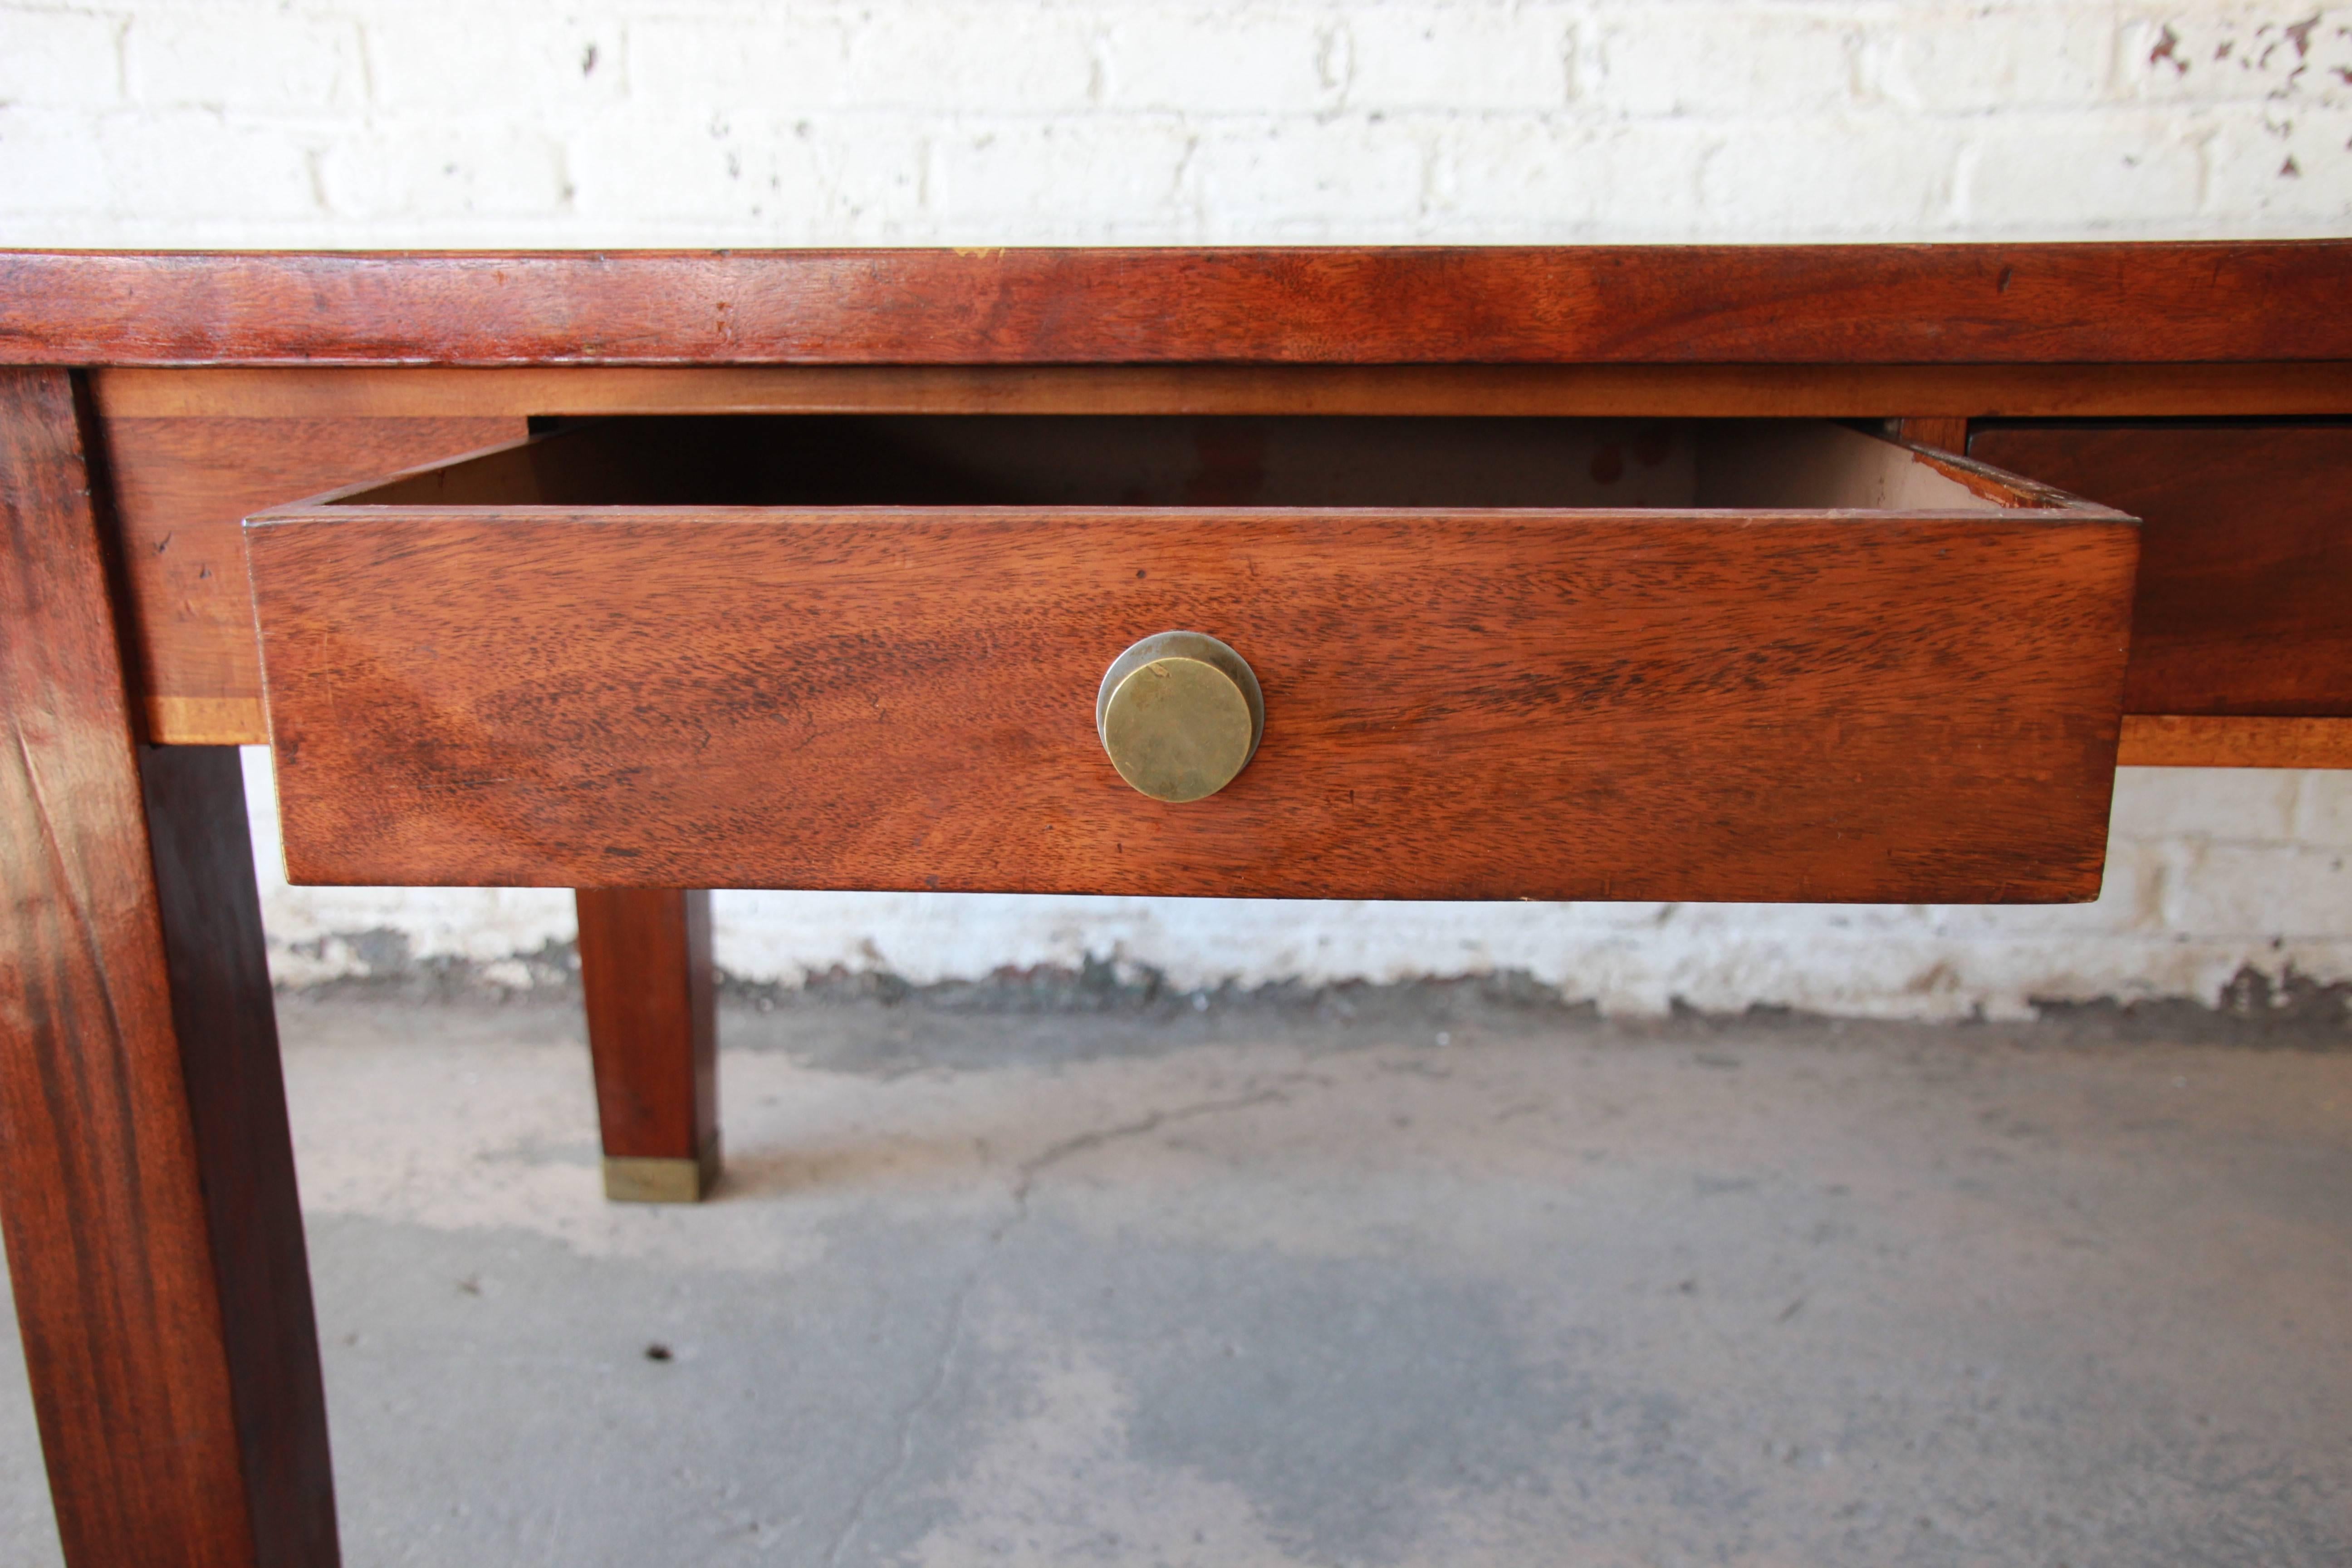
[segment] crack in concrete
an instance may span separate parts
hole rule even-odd
[[[1152,1114],[1136,1121],[1080,1134],[1054,1145],[1018,1167],[1018,1178],[1013,1192],[1016,1215],[990,1237],[992,1247],[1027,1215],[1027,1200],[1039,1173],[1069,1158],[1128,1138],[1145,1135],[1172,1123],[1209,1115],[1286,1100],[1287,1097],[1279,1088],[1270,1088],[1247,1095],[1203,1102]],[[1276,1081],[1286,1085],[1307,1080],[1307,1075],[1293,1074]]]
[[[853,1500],[852,1508],[829,1548],[824,1560],[829,1568],[838,1568],[842,1555],[862,1526],[872,1500],[903,1475],[912,1459],[915,1429],[923,1413],[931,1405],[947,1381],[962,1332],[968,1304],[985,1270],[985,1261],[969,1273],[955,1291],[929,1378],[918,1397],[904,1410],[898,1424],[896,1452],[890,1465],[862,1486]],[[992,1249],[1008,1226],[991,1235]]]
[[[1312,1079],[1312,1074],[1289,1074],[1276,1081],[1280,1085],[1244,1095],[1197,1103],[1151,1114],[1138,1121],[1076,1135],[1054,1145],[1016,1167],[1016,1179],[1011,1192],[1013,1213],[990,1231],[982,1260],[966,1275],[954,1292],[930,1373],[922,1390],[899,1415],[892,1463],[860,1487],[824,1559],[828,1568],[836,1568],[863,1525],[873,1500],[904,1475],[912,1461],[916,1426],[947,1384],[963,1337],[970,1302],[1005,1238],[1030,1216],[1029,1200],[1039,1174],[1063,1161],[1129,1138],[1143,1136],[1172,1123],[1288,1100],[1286,1086]]]

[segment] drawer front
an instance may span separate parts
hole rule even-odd
[[[1202,508],[631,508],[341,506],[291,512],[248,526],[290,874],[299,882],[887,889],[1360,898],[2017,901],[2090,899],[2100,885],[2136,541],[2129,521],[2104,511],[1928,513]],[[1244,772],[1208,799],[1162,805],[1123,783],[1097,738],[1097,688],[1112,658],[1138,638],[1173,628],[1211,633],[1244,657],[1263,685],[1263,740]]]
[[[2352,716],[2352,422],[2170,421],[2134,423],[2064,422],[1976,426],[1969,453],[2143,518],[2133,649],[2126,683],[2126,711],[2148,714]]]

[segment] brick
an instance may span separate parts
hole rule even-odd
[[[1949,137],[1922,134],[1882,116],[1844,116],[1832,119],[1763,122],[1730,127],[1698,172],[1699,197],[1708,230],[1723,238],[1784,239],[1873,236],[1923,237],[1951,226],[1958,152]]]
[[[2117,772],[2110,833],[2116,837],[2142,840],[2195,837],[2242,843],[2284,842],[2293,839],[2302,775],[2293,771],[2257,769],[2126,768]]]
[[[1411,125],[1368,117],[1325,120],[1287,118],[1255,121],[1217,121],[1203,123],[1186,172],[1198,194],[1200,238],[1212,243],[1377,243],[1423,238],[1433,227],[1425,202],[1432,154],[1426,137]]]
[[[627,91],[623,28],[616,19],[541,15],[528,9],[509,11],[492,26],[483,8],[415,5],[379,7],[365,22],[364,38],[372,101],[379,108],[397,111],[442,110],[476,118],[496,108],[518,119],[533,110],[600,108],[619,99]]]
[[[125,35],[125,74],[131,98],[142,105],[240,110],[276,115],[357,107],[364,99],[365,78],[357,24],[346,18],[245,5],[205,6],[186,11],[143,12],[132,17]]]
[[[819,156],[818,175],[830,206],[812,218],[809,243],[829,243],[825,237],[838,235],[858,243],[929,244],[949,241],[928,199],[935,175],[935,151],[945,131],[902,116],[845,116],[830,126],[820,121],[814,139]],[[1005,226],[981,237],[988,243],[1001,242]]]
[[[1691,121],[1669,120],[1594,123],[1579,118],[1508,116],[1430,116],[1433,158],[1429,197],[1432,217],[1442,232],[1490,241],[1560,242],[1580,239],[1685,238],[1704,227],[1699,172],[1723,140],[1717,129]]]
[[[990,244],[1009,231],[1035,236],[1046,242],[1159,237],[1182,232],[1199,221],[1194,139],[1172,116],[1125,117],[1114,123],[1071,121],[974,121],[944,129],[931,140],[924,202],[939,237],[952,243]]]
[[[0,8],[0,103],[15,105],[53,105],[94,108],[110,104],[121,98],[121,43],[124,23],[117,16],[74,12]]]
[[[2001,116],[1973,131],[1961,153],[1955,201],[1958,220],[1986,234],[2020,231],[2053,236],[2179,225],[2204,215],[2205,174],[2200,148],[2175,118],[2148,114]]]
[[[1791,111],[1831,112],[1856,99],[1864,32],[1859,17],[1827,9],[1818,11],[1654,5],[1611,15],[1597,25],[1590,92],[1594,106],[1615,113],[1732,118]]]
[[[338,141],[320,154],[318,177],[329,210],[341,217],[405,222],[470,216],[499,217],[557,213],[568,205],[569,196],[559,144],[544,136],[505,125],[398,119],[375,121],[367,135]]]
[[[2032,0],[2025,4],[1916,9],[1899,25],[1873,27],[1864,35],[1861,58],[1863,94],[1904,109],[1937,113],[1968,113],[2036,108],[2095,107],[2112,89],[2117,37],[2111,6],[2066,3],[2063,0]]]
[[[2352,850],[2352,771],[2315,771],[2300,773],[2293,837],[2309,847]]]
[[[1553,6],[1482,4],[1440,5],[1358,6],[1346,13],[1350,68],[1345,103],[1354,111],[1468,110],[1479,117],[1562,109],[1573,95],[1576,35],[1571,15]]]
[[[98,122],[98,139],[113,210],[150,224],[172,222],[205,226],[212,240],[219,225],[231,229],[320,217],[309,144],[276,128],[230,124],[212,113],[184,112],[107,116]]]
[[[604,233],[618,226],[634,236],[724,239],[730,243],[799,244],[925,240],[936,226],[921,200],[928,167],[924,141],[898,118],[823,115],[781,122],[716,116],[698,121],[615,115],[604,117],[571,138],[567,152],[575,213]]]
[[[1083,14],[984,5],[964,10],[903,5],[877,9],[849,30],[843,102],[856,109],[894,108],[936,116],[980,112],[1039,115],[1087,110],[1105,99],[1111,75],[1110,57]]]
[[[961,10],[880,5],[848,19],[833,13],[792,11],[730,17],[658,18],[632,26],[628,45],[632,91],[649,101],[782,118],[828,109],[864,110],[892,109],[929,116],[982,113],[1043,115],[1084,110],[1097,102],[1105,89],[1107,66],[1093,26],[1081,13],[1008,10],[992,6]]]
[[[701,112],[751,110],[790,122],[791,117],[846,103],[852,96],[848,75],[849,26],[831,13],[794,7],[716,17],[653,16],[630,25],[627,40],[629,84],[635,100],[664,112],[690,118]]]
[[[2225,105],[2201,111],[2198,121],[2211,130],[2206,150],[2213,189],[2225,193],[2234,212],[2262,224],[2263,232],[2341,236],[2352,216],[2352,95],[2343,106],[2262,104]]]
[[[1352,45],[1333,14],[1247,5],[1216,10],[1142,9],[1106,13],[1100,35],[1103,79],[1100,102],[1113,109],[1272,118],[1310,115],[1340,108],[1348,89]]]
[[[2299,846],[2251,846],[2186,840],[2164,847],[2168,864],[2162,918],[2168,930],[2204,940],[2233,938],[2251,942],[2345,936],[2347,909],[2352,909],[2352,848]]]
[[[2242,6],[2143,8],[2122,26],[2117,47],[2118,89],[2142,100],[2173,102],[2213,102],[2341,97],[2347,84],[2340,72],[2352,67],[2352,8],[2268,4]]]
[[[111,183],[99,146],[92,116],[69,110],[32,109],[0,105],[0,191],[6,192],[8,217],[17,219],[29,215],[83,215],[103,213],[111,203]]]
[[[761,120],[740,124],[723,113],[689,118],[632,113],[604,117],[571,135],[566,146],[575,210],[589,221],[759,225],[789,201],[807,207],[817,187],[816,153],[806,137]]]

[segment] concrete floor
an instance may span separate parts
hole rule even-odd
[[[1454,985],[1276,1003],[1159,999],[1088,1014],[965,1002],[803,1002],[726,1016],[727,1186],[700,1209],[614,1209],[598,1199],[589,1079],[572,1008],[290,999],[283,1015],[348,1563],[372,1564],[2340,1564],[2352,1560],[2352,1062],[2343,1032],[2253,1047],[2210,1029],[2125,1028],[2096,1016],[2019,1030],[1690,1020],[1626,1026]],[[0,1561],[55,1561],[20,1362],[0,1363]]]

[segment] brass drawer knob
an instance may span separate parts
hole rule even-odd
[[[1205,634],[1171,630],[1137,641],[1114,660],[1101,682],[1097,701],[1097,732],[1119,776],[1138,791],[1156,800],[1180,804],[1203,798],[1223,788],[1247,765],[1263,734],[1264,707],[1260,684],[1247,663],[1229,646]]]

